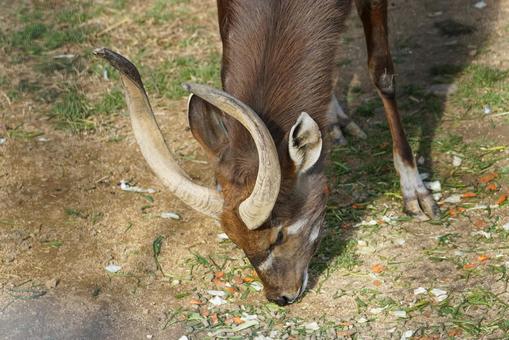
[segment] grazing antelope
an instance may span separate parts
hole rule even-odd
[[[330,109],[339,115],[341,110],[333,93],[334,62],[342,28],[351,5],[349,0],[218,0],[219,25],[223,48],[221,79],[224,91],[197,84],[183,85],[192,93],[188,103],[188,119],[193,136],[202,146],[214,166],[216,179],[221,188],[219,192],[192,182],[188,175],[182,171],[167,147],[156,122],[139,74],[135,66],[119,54],[106,49],[99,49],[94,52],[104,58],[120,71],[135,136],[146,161],[171,192],[194,209],[220,220],[225,233],[243,250],[262,280],[267,298],[281,306],[293,302],[306,290],[308,265],[319,243],[328,193],[324,167],[328,146],[323,137],[329,123],[327,114]],[[439,209],[420,179],[413,155],[404,133],[396,105],[394,74],[387,38],[387,0],[356,0],[356,6],[363,23],[367,44],[369,72],[383,102],[393,141],[394,165],[400,176],[405,210],[420,220],[437,217]]]

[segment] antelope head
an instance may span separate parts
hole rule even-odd
[[[191,94],[188,104],[188,118],[193,135],[205,150],[215,169],[215,173],[221,192],[197,184],[179,167],[164,140],[155,119],[138,70],[129,60],[109,49],[95,49],[95,54],[105,59],[120,72],[133,130],[141,151],[149,166],[172,193],[191,207],[220,221],[225,232],[245,253],[256,270],[264,285],[267,298],[280,305],[292,303],[304,292],[307,284],[309,263],[319,242],[327,198],[326,181],[322,168],[322,140],[320,130],[316,122],[305,112],[301,113],[289,131],[283,132],[277,146],[263,119],[248,106],[225,92],[202,85],[190,84],[183,85]],[[239,135],[245,135],[245,139],[239,144]]]

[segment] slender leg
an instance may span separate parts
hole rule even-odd
[[[331,133],[334,143],[342,145],[347,144],[347,141],[343,134],[343,130],[355,137],[362,139],[366,139],[368,137],[365,133],[344,111],[340,105],[335,95],[333,95],[329,106],[328,113],[330,121],[332,126]]]
[[[395,74],[388,41],[387,16],[387,0],[355,0],[358,13],[362,21],[367,45],[369,73],[383,103],[393,142],[393,153],[395,168],[399,174],[404,203],[404,208],[407,213],[420,220],[439,217],[440,211],[432,196],[425,187],[419,175],[411,148],[406,138],[401,122],[395,97]]]

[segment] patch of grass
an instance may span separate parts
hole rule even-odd
[[[94,112],[101,114],[112,114],[118,112],[124,108],[124,95],[122,91],[118,88],[114,88],[101,99],[94,107]]]
[[[59,72],[70,73],[74,71],[75,69],[80,70],[84,67],[81,63],[77,62],[76,58],[63,58],[55,59],[45,59],[35,65],[34,68],[36,71],[44,74],[49,75],[55,72]]]
[[[78,133],[84,131],[94,129],[94,124],[87,119],[94,113],[85,95],[75,86],[71,86],[63,95],[53,108],[52,116],[57,120],[57,126],[62,129],[69,130],[74,133]]]
[[[474,108],[474,113],[478,114],[485,105],[489,105],[494,112],[499,111],[503,111],[509,104],[509,83],[507,80],[509,76],[509,70],[502,70],[483,65],[474,64],[466,68],[458,82],[459,87],[458,91],[453,97],[454,101],[459,105],[466,107]]]
[[[77,218],[87,218],[88,216],[87,214],[79,210],[72,208],[65,208],[64,211],[66,215]]]
[[[90,32],[79,25],[88,19],[87,10],[82,6],[71,5],[57,11],[49,13],[49,10],[33,9],[24,8],[18,12],[18,20],[25,24],[22,28],[4,37],[7,45],[16,50],[24,54],[35,55],[40,55],[43,51],[56,49],[69,44],[83,43]]]
[[[166,61],[154,70],[149,72],[143,72],[150,75],[146,80],[147,91],[172,100],[178,99],[189,94],[180,86],[185,82],[195,82],[208,84],[214,87],[219,87],[220,75],[220,55],[216,53],[212,53],[206,60],[199,60],[193,57],[178,57],[174,59]]]
[[[23,130],[21,125],[13,129],[8,129],[7,134],[8,137],[12,139],[27,140],[29,140],[35,138],[44,134],[43,132],[37,131],[29,131]]]

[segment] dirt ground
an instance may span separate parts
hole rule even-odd
[[[212,186],[212,174],[203,154],[186,127],[185,96],[167,84],[172,77],[178,81],[203,80],[217,86],[219,45],[214,0],[65,2],[61,1],[0,1],[0,156],[0,339],[154,339],[249,338],[270,338],[443,339],[509,339],[509,205],[503,196],[509,194],[509,0],[486,0],[487,7],[475,8],[476,1],[395,0],[390,3],[390,29],[404,123],[423,172],[441,184],[439,201],[445,216],[437,223],[415,223],[402,214],[397,177],[392,168],[387,126],[365,67],[366,56],[362,28],[354,11],[350,17],[339,56],[337,94],[346,109],[370,136],[365,142],[348,136],[349,145],[334,147],[329,168],[332,191],[325,237],[311,269],[313,284],[300,302],[284,308],[267,303],[244,253],[227,240],[220,241],[221,226],[186,207],[168,193],[147,166],[136,145],[123,101],[114,95],[119,88],[118,79],[112,70],[90,56],[91,48],[103,45],[122,52],[140,64],[159,122],[173,151],[194,179]],[[60,105],[76,87],[83,96],[87,115],[74,121],[80,129],[68,128],[73,115],[62,126]],[[431,84],[455,85],[457,90],[448,96],[428,94]],[[121,191],[119,184],[123,180],[143,188],[154,188],[154,194]],[[208,290],[226,290],[225,305],[213,306]],[[181,66],[193,65],[208,65],[199,72],[180,72]],[[51,45],[60,35],[50,36],[51,29],[65,33],[62,44]],[[161,212],[176,212],[181,220],[162,219]],[[71,65],[54,65],[53,60],[71,58]],[[43,23],[50,28],[29,31],[35,22]],[[113,263],[121,268],[113,274],[104,268]],[[84,31],[76,39],[71,37],[74,27]],[[169,62],[179,58],[188,58],[185,64]],[[452,165],[453,157],[463,160],[460,165]]]

